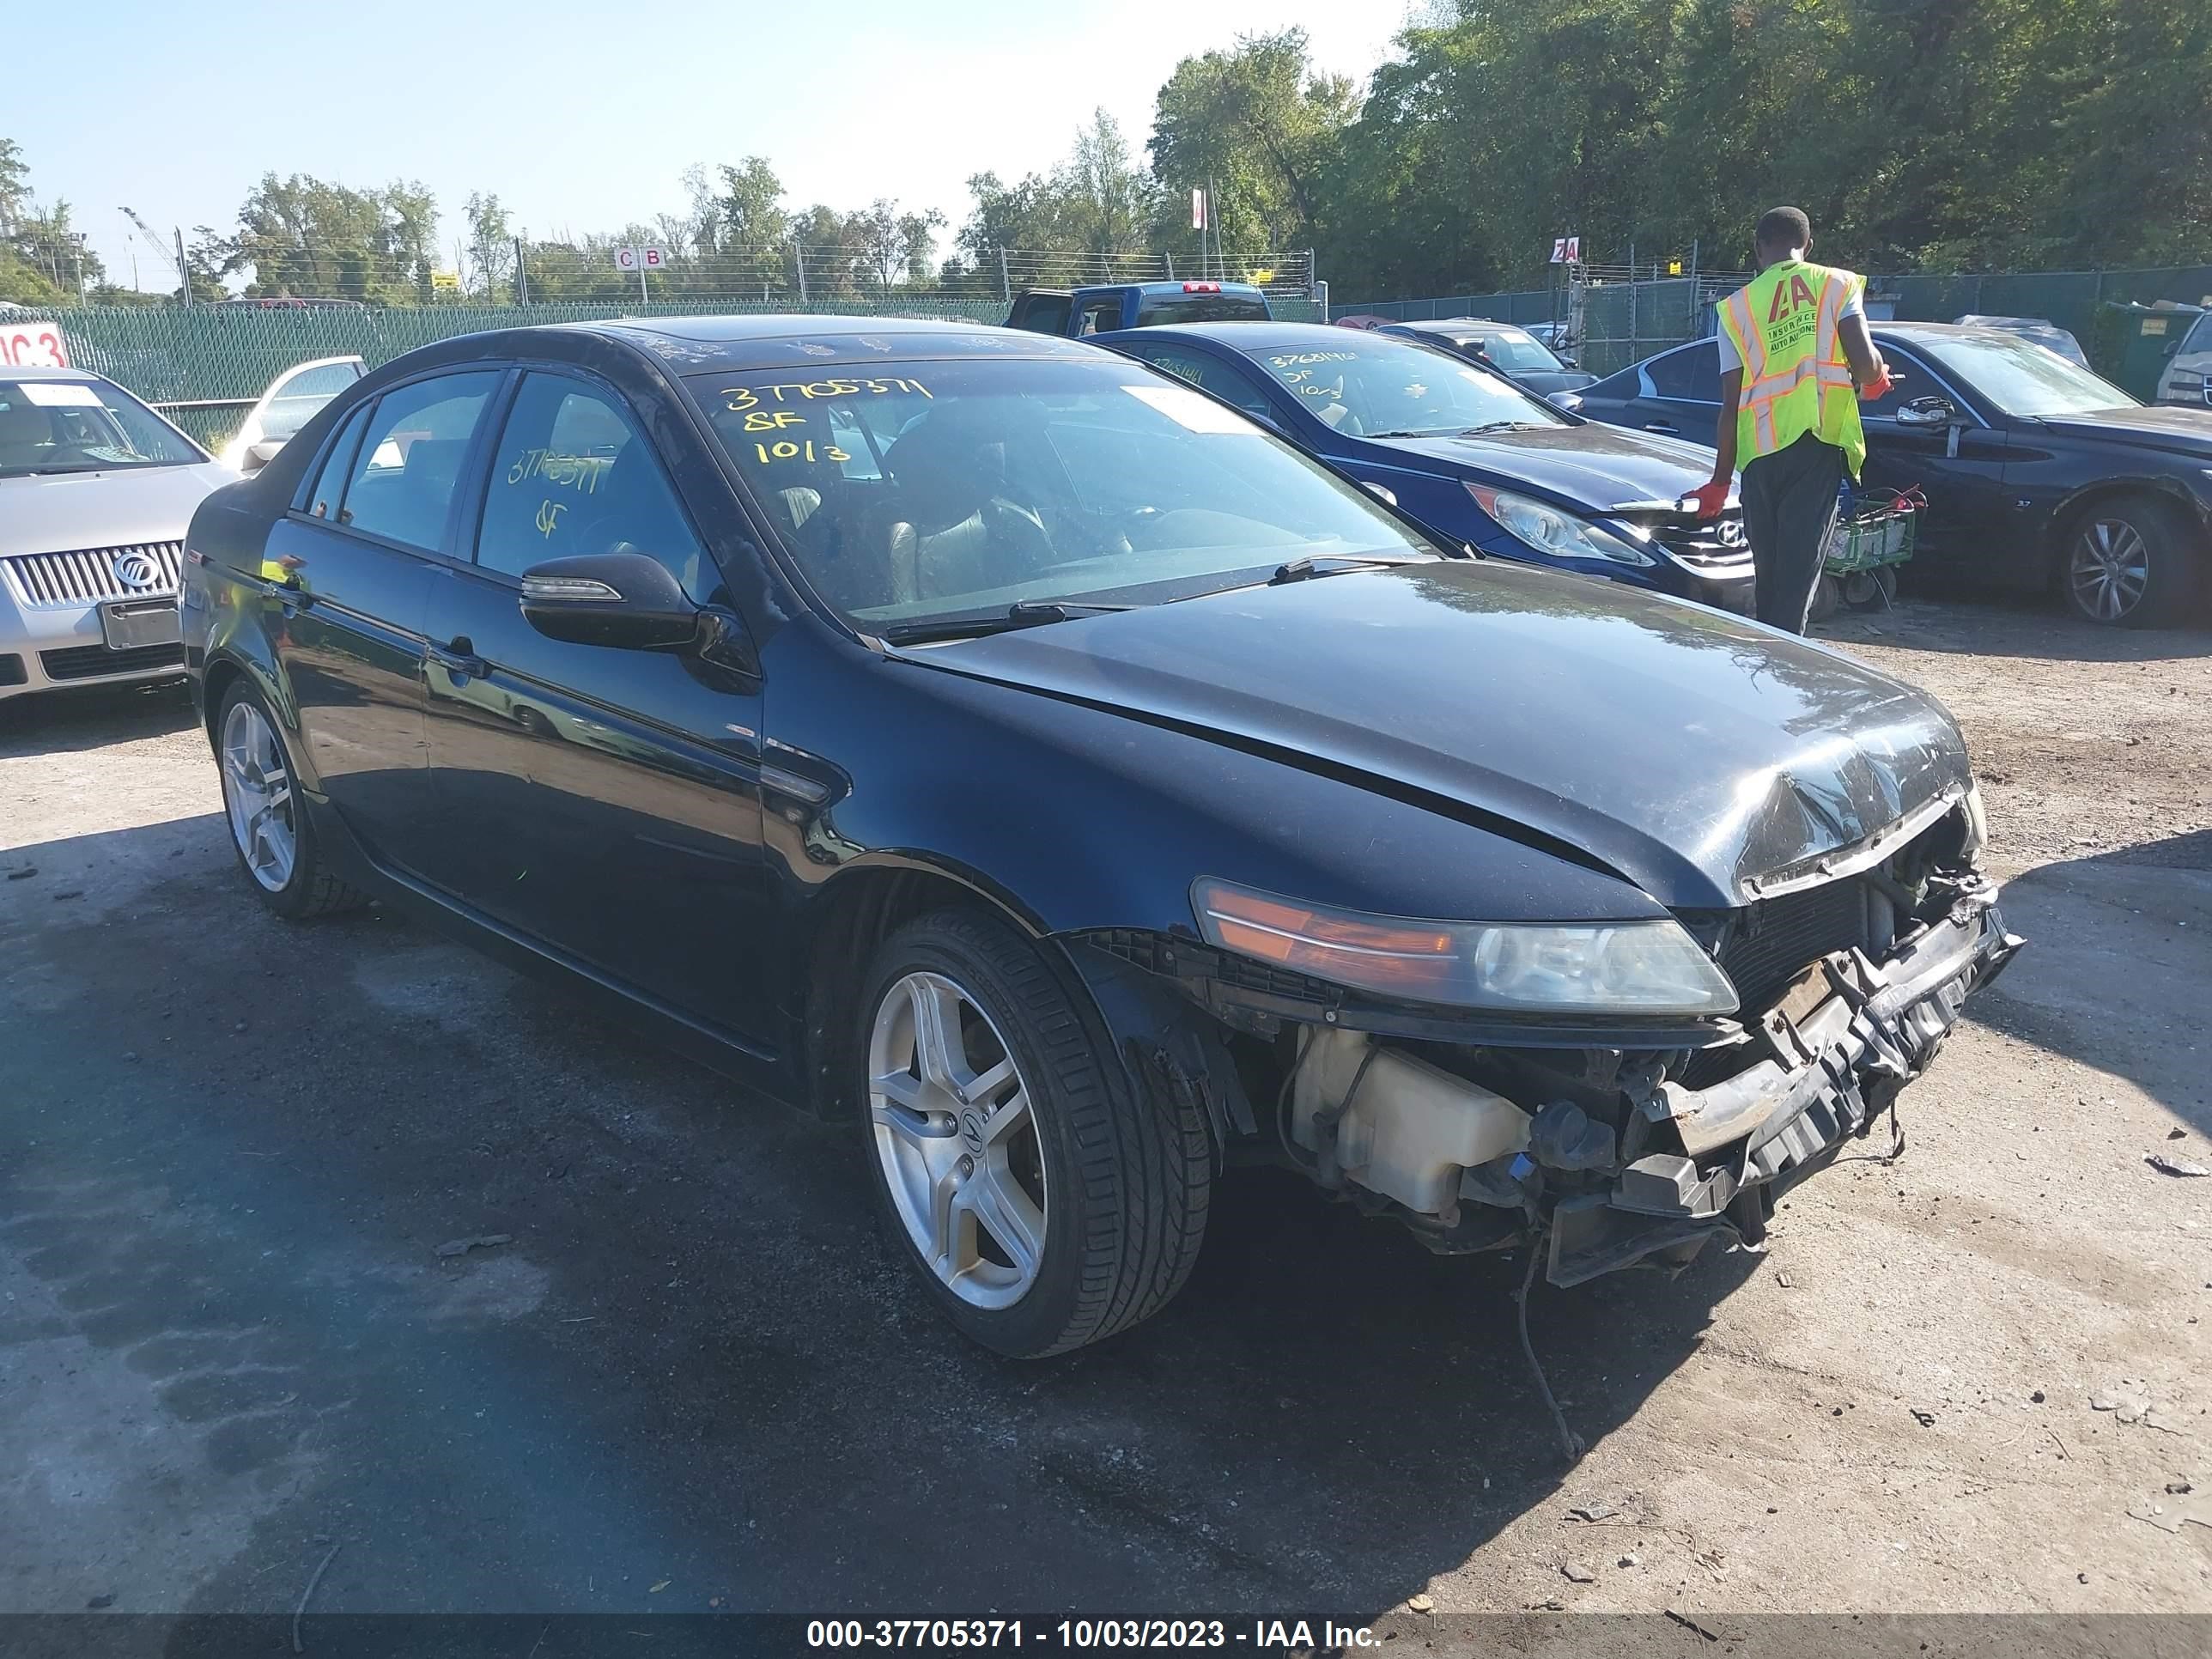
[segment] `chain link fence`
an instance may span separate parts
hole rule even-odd
[[[863,284],[849,263],[834,267],[786,260],[782,287],[767,283],[764,295],[731,291],[726,268],[709,292],[696,291],[680,265],[646,272],[643,301],[635,274],[624,274],[604,298],[544,300],[550,273],[533,280],[528,263],[501,276],[495,292],[530,296],[528,303],[487,303],[483,296],[417,306],[216,304],[70,307],[9,314],[14,320],[58,320],[72,363],[105,375],[156,407],[206,447],[220,448],[268,385],[287,368],[319,358],[358,355],[372,368],[408,350],[458,335],[494,329],[624,317],[779,313],[895,316],[1000,324],[1007,313],[1006,295],[1026,287],[1166,280],[1185,263],[1169,255],[1102,256],[1008,251],[1005,269],[949,283]],[[1304,253],[1269,261],[1230,259],[1226,276],[1215,265],[1206,279],[1260,282],[1278,316],[1292,320],[1318,320],[1321,308],[1310,300],[1311,257]],[[810,272],[805,296],[797,291],[799,271]]]
[[[1606,375],[1662,349],[1713,332],[1715,304],[1748,277],[1744,272],[1698,272],[1695,276],[1647,276],[1641,264],[1635,269],[1593,265],[1577,268],[1549,289],[1399,301],[1330,304],[1329,316],[1379,315],[1406,321],[1469,316],[1527,325],[1548,325],[1583,368]],[[2212,300],[2212,264],[2120,270],[1933,276],[1874,274],[1868,276],[1869,313],[1876,319],[1950,322],[1965,314],[2040,318],[2073,332],[2097,367],[2110,374],[2117,366],[2099,359],[2107,332],[2096,325],[2100,307],[2115,302],[2201,304]]]

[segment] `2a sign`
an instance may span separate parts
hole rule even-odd
[[[67,367],[70,361],[59,324],[49,321],[9,323],[0,318],[0,364],[14,367]]]
[[[1580,262],[1579,240],[1577,236],[1554,239],[1550,264],[1572,264]]]
[[[623,246],[616,250],[615,258],[618,268],[626,272],[641,270],[650,271],[663,269],[667,263],[667,250],[658,246]]]

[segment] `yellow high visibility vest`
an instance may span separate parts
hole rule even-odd
[[[1840,319],[1846,303],[1863,289],[1863,278],[1856,273],[1801,262],[1787,262],[1771,268],[1718,304],[1719,319],[1744,365],[1738,417],[1739,463],[1775,453],[1809,432],[1844,451],[1851,477],[1858,477],[1866,450],[1856,392],[1841,339]]]

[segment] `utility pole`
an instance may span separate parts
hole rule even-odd
[[[517,306],[526,306],[529,304],[523,237],[518,234],[514,239],[516,270],[514,283]]]
[[[74,233],[77,282],[81,307],[88,303],[85,266],[86,234],[82,232]]]
[[[179,272],[183,306],[186,309],[191,308],[194,301],[191,284],[191,274],[179,227],[173,227],[177,251],[177,261]]]
[[[803,308],[808,302],[805,264],[804,244],[794,242],[793,246],[799,295]]]
[[[1225,276],[1225,264],[1222,257],[1219,199],[1215,182],[1210,176],[1207,185],[1206,218],[1212,233],[1216,276]]]
[[[998,250],[998,261],[1001,277],[1002,295],[1005,302],[1011,306],[1011,283],[1006,250],[1002,244]]]

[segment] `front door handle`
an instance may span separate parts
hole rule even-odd
[[[434,644],[428,648],[430,658],[456,677],[479,679],[487,678],[489,665],[475,653],[471,641],[465,635],[457,636],[443,646]]]
[[[1679,428],[1672,423],[1662,422],[1646,422],[1643,429],[1664,435],[1679,435]]]

